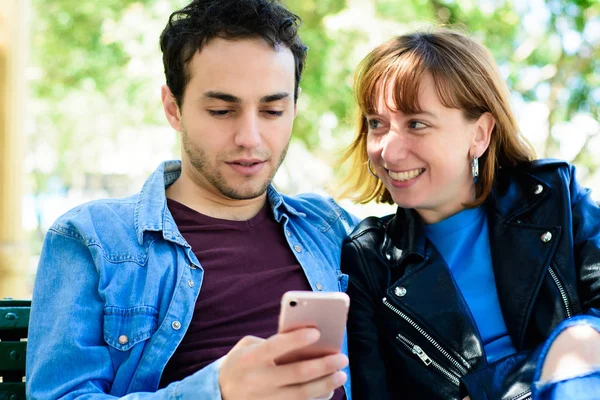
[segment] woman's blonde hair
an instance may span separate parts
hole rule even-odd
[[[351,166],[344,184],[347,188],[342,192],[342,197],[351,197],[357,202],[366,203],[372,200],[393,204],[391,196],[380,180],[370,175],[367,169],[368,156],[366,149],[366,142],[368,129],[366,115],[375,113],[383,91],[391,82],[393,92],[391,97],[394,104],[386,104],[390,109],[413,115],[421,110],[418,101],[419,86],[425,74],[430,74],[434,81],[438,97],[445,107],[462,110],[466,118],[471,121],[477,120],[483,113],[488,112],[495,118],[495,126],[492,132],[489,147],[479,159],[479,177],[476,187],[476,199],[465,207],[476,207],[484,202],[491,190],[497,168],[501,166],[509,166],[536,158],[532,147],[519,132],[515,118],[509,104],[509,91],[499,72],[493,57],[487,49],[460,32],[444,28],[417,32],[396,37],[374,49],[359,65],[355,73],[354,90],[357,107],[358,132],[355,138],[342,157],[341,163],[351,160]]]

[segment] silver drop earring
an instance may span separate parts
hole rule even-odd
[[[478,181],[479,171],[479,166],[478,157],[476,156],[474,156],[471,162],[471,170],[474,182],[475,183],[479,182]]]

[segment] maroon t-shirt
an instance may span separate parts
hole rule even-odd
[[[288,244],[281,225],[274,220],[271,209],[267,203],[256,216],[247,221],[232,221],[213,218],[201,214],[169,198],[167,204],[181,233],[197,257],[204,271],[204,276],[190,325],[184,337],[163,371],[160,383],[161,388],[174,381],[181,380],[223,356],[244,336],[249,335],[266,338],[276,333],[281,296],[288,290],[312,290],[304,273]],[[344,399],[343,389],[339,388],[333,398],[338,400]]]

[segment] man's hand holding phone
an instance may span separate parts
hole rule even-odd
[[[223,400],[254,399],[292,399],[305,400],[317,398],[331,392],[344,383],[347,378],[345,373],[338,371],[348,365],[348,360],[346,356],[338,353],[315,359],[295,362],[283,365],[277,365],[274,360],[288,353],[310,345],[318,341],[320,336],[319,330],[312,328],[305,328],[286,333],[277,334],[267,339],[248,336],[241,339],[225,358],[221,366],[219,376],[219,383]]]
[[[219,383],[223,400],[252,399],[294,399],[303,400],[329,398],[334,390],[344,384],[347,378],[346,374],[340,370],[348,365],[348,358],[340,352],[347,314],[348,303],[347,296],[342,293],[287,292],[283,297],[279,325],[279,332],[267,339],[248,336],[239,341],[224,359],[219,371]]]

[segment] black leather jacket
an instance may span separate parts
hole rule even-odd
[[[500,304],[508,332],[518,353],[492,363],[487,363],[478,329],[450,271],[440,254],[425,237],[421,220],[413,210],[399,209],[394,216],[365,219],[345,241],[342,254],[342,271],[349,275],[348,294],[352,297],[348,325],[353,395],[354,399],[461,399],[468,394],[472,400],[489,399],[517,400],[530,398],[530,390],[540,345],[561,320],[583,312],[599,315],[600,301],[600,207],[589,197],[589,190],[579,187],[574,177],[574,168],[561,161],[540,160],[513,168],[500,170],[493,190],[486,203],[492,261]]]

